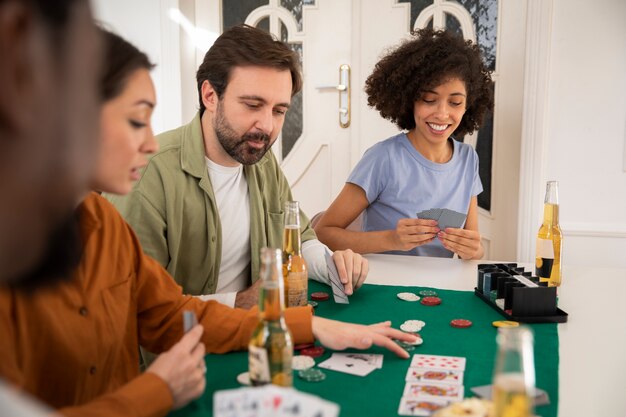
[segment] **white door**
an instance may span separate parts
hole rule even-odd
[[[302,55],[304,88],[289,116],[298,120],[283,130],[283,140],[277,142],[274,150],[291,185],[295,197],[310,216],[325,209],[341,189],[350,171],[366,150],[375,143],[397,133],[398,129],[368,107],[363,86],[374,65],[385,50],[409,35],[411,29],[431,25],[461,32],[468,39],[477,39],[482,46],[489,49],[496,83],[496,106],[491,124],[479,134],[464,139],[478,148],[481,159],[483,186],[490,191],[481,196],[480,228],[486,253],[485,259],[515,260],[516,251],[519,161],[522,107],[526,1],[518,0],[293,0],[250,0],[246,9],[237,2],[211,0],[215,11],[221,11],[222,27],[241,21],[270,30],[278,37],[290,43]],[[350,66],[349,90],[345,71],[341,76],[340,67]],[[336,89],[341,84],[347,89]]]

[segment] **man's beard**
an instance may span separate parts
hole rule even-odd
[[[225,117],[222,104],[218,103],[214,125],[214,130],[217,138],[224,150],[236,161],[244,165],[252,165],[258,162],[265,154],[271,145],[270,136],[262,132],[250,133],[246,133],[242,136],[238,136]],[[248,140],[259,141],[263,141],[264,147],[259,149],[250,147],[247,143]]]
[[[82,243],[79,231],[79,214],[77,210],[70,214],[62,223],[58,225],[49,238],[46,247],[43,258],[28,272],[8,283],[13,288],[21,291],[32,292],[39,289],[53,286],[60,282],[70,280],[76,267],[78,266],[82,255]]]

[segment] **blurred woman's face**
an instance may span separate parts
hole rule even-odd
[[[140,177],[140,170],[147,165],[147,156],[158,150],[158,145],[153,134],[151,126],[151,116],[156,103],[156,97],[153,82],[147,69],[138,69],[128,77],[123,90],[119,95],[104,103],[101,112],[101,142],[93,188],[100,191],[118,194],[128,194],[132,189],[133,185]]]

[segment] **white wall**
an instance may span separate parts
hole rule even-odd
[[[564,264],[586,265],[626,266],[626,24],[626,0],[539,0],[553,4],[548,36],[550,40],[547,69],[545,95],[525,99],[542,101],[536,104],[546,110],[540,114],[545,120],[545,137],[542,141],[544,159],[537,167],[542,173],[523,198],[533,200],[526,203],[535,211],[520,220],[527,222],[521,233],[527,233],[525,255],[520,257],[520,261],[531,261],[534,254],[534,236],[540,222],[540,210],[544,191],[538,183],[553,179],[560,180],[561,223],[564,233]],[[92,0],[95,16],[148,54],[157,65],[153,73],[159,104],[153,117],[155,133],[176,127],[188,120],[196,104],[195,91],[189,91],[197,62],[191,63],[185,40],[182,48],[179,26],[168,17],[167,10],[171,7],[180,7],[193,22],[194,0]],[[185,83],[181,93],[181,76]]]
[[[180,57],[179,26],[170,19],[167,13],[169,7],[178,7],[178,0],[92,0],[92,9],[97,20],[103,23],[105,27],[122,36],[148,55],[151,60],[156,66],[152,73],[157,95],[157,105],[152,119],[153,129],[156,134],[182,125],[181,81],[180,76],[181,61]],[[193,77],[193,73],[187,75]]]
[[[545,149],[544,171],[545,179],[559,180],[561,212],[561,225],[564,232],[564,263],[569,265],[600,264],[626,267],[626,152],[626,1],[622,0],[554,0],[548,99],[547,145]]]

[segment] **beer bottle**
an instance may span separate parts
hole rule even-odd
[[[292,387],[292,364],[293,346],[292,339],[284,318],[284,286],[281,268],[281,253],[280,249],[261,248],[261,286],[259,300],[259,323],[254,331],[249,344],[249,371],[251,384],[256,386],[270,383],[279,386]]]
[[[495,417],[530,417],[534,415],[533,408],[533,400],[535,388],[535,375],[533,349],[533,335],[527,327],[522,326],[515,328],[499,328],[497,337],[498,349],[494,371],[493,384],[493,397]]]
[[[548,282],[548,286],[559,286],[561,283],[561,265],[562,235],[559,223],[558,181],[549,181],[547,184],[544,205],[544,211],[543,222],[538,232],[536,247],[536,274],[542,282]]]
[[[283,243],[282,266],[285,287],[285,299],[287,307],[302,306],[307,305],[308,291],[308,270],[305,260],[302,255],[302,251],[300,225],[300,216],[299,203],[296,201],[286,201],[285,206]]]

